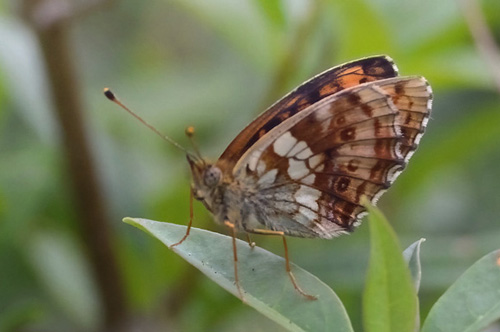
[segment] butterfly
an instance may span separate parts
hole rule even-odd
[[[237,135],[216,162],[210,162],[198,154],[186,153],[192,175],[191,196],[202,202],[214,217],[215,221],[232,229],[235,283],[242,300],[244,295],[239,284],[235,238],[238,232],[281,236],[285,247],[285,267],[296,290],[310,300],[317,298],[305,292],[298,284],[290,268],[285,236],[328,239],[354,231],[367,211],[361,202],[363,197],[375,204],[403,170],[416,149],[425,130],[432,107],[432,90],[427,81],[419,76],[398,76],[398,69],[389,56],[372,56],[333,67],[305,82],[262,113]],[[192,221],[192,201],[191,197],[191,216],[186,234],[180,241],[172,246],[180,245],[188,236]],[[110,100],[115,98],[108,89],[105,93]],[[188,136],[193,134],[189,128]]]

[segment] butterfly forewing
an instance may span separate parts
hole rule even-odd
[[[224,152],[219,159],[219,164],[223,164],[226,168],[232,168],[238,159],[254,144],[263,136],[281,123],[310,106],[323,99],[342,90],[365,83],[397,76],[397,69],[392,60],[386,56],[375,56],[354,61],[332,68],[316,76],[310,80],[304,83],[272,106],[253,121],[234,139]]]
[[[392,78],[352,87],[324,98],[276,126],[262,137],[245,152],[233,170],[234,179],[245,187],[245,191],[252,194],[247,196],[249,219],[256,220],[267,228],[280,231],[293,236],[330,238],[353,228],[364,209],[360,203],[362,195],[374,202],[388,188],[403,168],[417,145],[426,123],[430,109],[431,91],[424,79],[416,77],[403,78]],[[251,231],[250,227],[243,222],[243,227]]]

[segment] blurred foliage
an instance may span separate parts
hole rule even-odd
[[[417,305],[418,303],[416,281],[409,272],[415,265],[404,257],[396,235],[388,222],[380,211],[365,200],[365,205],[369,213],[368,219],[370,231],[370,259],[363,299],[363,322],[364,330],[368,332],[389,332],[418,331]]]
[[[500,286],[500,250],[496,250],[486,255],[476,262],[462,275],[458,279],[443,295],[432,308],[422,328],[422,332],[441,331],[492,331],[497,330],[500,313],[500,294],[498,290]]]
[[[194,124],[202,153],[215,159],[235,135],[265,107],[304,80],[336,64],[374,54],[388,54],[396,61],[402,75],[423,75],[431,82],[435,95],[433,115],[420,147],[406,170],[379,204],[396,230],[404,248],[421,237],[428,239],[421,252],[423,276],[420,290],[421,312],[425,318],[432,304],[449,285],[479,257],[498,248],[500,203],[500,100],[489,69],[477,51],[457,1],[323,0],[314,1],[212,0],[178,0],[147,2],[122,0],[71,23],[71,41],[85,104],[87,126],[113,225],[113,243],[120,255],[119,261],[136,324],[150,330],[231,331],[275,331],[280,328],[227,293],[149,237],[120,222],[123,216],[139,216],[185,224],[188,217],[189,176],[185,158],[102,97],[102,88],[109,85],[131,107],[159,129],[185,145],[184,127]],[[60,149],[60,132],[52,115],[44,65],[32,30],[20,19],[14,2],[0,6],[0,329],[49,331],[92,330],[101,318],[95,286],[85,259],[85,244],[80,242],[67,171]],[[343,301],[357,331],[361,328],[361,298],[369,253],[368,228],[364,224],[356,233],[330,241],[289,239],[292,260],[330,285]],[[500,1],[484,0],[480,2],[493,35],[500,44]],[[195,226],[217,230],[202,206],[195,204]],[[281,255],[281,240],[255,236],[257,243]]]

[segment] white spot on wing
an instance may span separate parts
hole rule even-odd
[[[433,94],[431,86],[428,83],[427,85],[427,89],[426,89],[429,96],[429,99],[427,101],[427,109],[430,110],[431,110],[432,106],[433,99],[432,98],[432,92]]]
[[[366,212],[362,212],[360,213],[356,216],[356,220],[353,222],[352,226],[355,227],[359,227],[360,224],[361,226],[361,219],[369,213]]]
[[[273,145],[274,151],[277,154],[282,157],[286,155],[292,148],[296,143],[297,139],[294,137],[292,135],[289,131],[287,131],[277,139],[276,140]]]
[[[330,127],[332,119],[332,114],[329,103],[322,106],[315,112],[314,113],[314,120],[321,124],[321,128],[320,133],[327,133],[330,129]]]
[[[330,109],[330,105],[328,104],[326,104],[321,107],[315,112],[314,111],[314,116],[315,120],[323,124],[322,125],[324,128],[325,122],[327,123],[326,129],[327,128],[329,127],[330,121],[326,121],[327,120],[332,117],[332,115]]]
[[[309,162],[309,166],[313,169],[315,169],[317,165],[321,163],[323,160],[323,156],[322,154],[318,154],[313,156],[307,161]]]
[[[425,128],[426,128],[427,125],[429,120],[429,116],[427,116],[423,119],[422,123],[422,127]]]
[[[288,152],[287,156],[294,156],[306,148],[307,148],[307,146],[306,142],[302,141],[298,141],[300,142],[296,143],[294,147]]]
[[[397,66],[393,60],[393,59],[387,56],[386,55],[386,59],[390,61],[394,71],[396,75],[397,76],[399,72],[399,70]]]
[[[269,171],[259,178],[258,182],[256,182],[260,185],[265,184],[270,184],[274,183],[278,170],[276,169],[274,169]]]
[[[397,143],[396,141],[395,148],[395,152],[396,158],[401,159],[403,158],[401,151],[401,149],[402,143],[398,141]],[[374,148],[375,150],[375,147]]]
[[[371,201],[372,204],[375,205],[376,205],[379,199],[386,191],[385,189],[381,189],[383,190],[379,190],[374,196]]]
[[[248,163],[248,166],[251,171],[255,171],[258,162],[261,154],[259,151],[256,151],[250,155]]]
[[[304,205],[312,210],[317,211],[318,209],[318,205],[317,201],[321,195],[320,191],[307,186],[306,186],[301,185],[300,188],[294,195],[295,200],[300,204]]]
[[[301,159],[303,160],[308,158],[312,156],[313,154],[313,153],[310,148],[306,146],[306,148],[301,151],[301,152],[296,155],[296,158]]]
[[[301,180],[302,183],[310,185],[314,184],[315,178],[315,174],[311,174]]]
[[[257,171],[258,175],[262,175],[266,169],[266,165],[264,161],[262,160],[260,160],[257,165]]]
[[[299,213],[306,217],[309,220],[313,220],[317,219],[318,215],[313,211],[303,206],[302,205],[299,209]]]
[[[368,212],[364,211],[360,213],[359,213],[356,218],[359,219],[352,225],[356,226],[360,224],[361,223],[361,219],[368,215]]]
[[[309,170],[306,165],[304,161],[297,160],[293,159],[289,159],[289,163],[288,174],[292,179],[298,179],[302,178],[308,174]]]
[[[387,174],[387,179],[391,185],[400,173],[401,175],[402,170],[402,166],[398,165],[396,165],[391,168],[391,170],[390,168]]]

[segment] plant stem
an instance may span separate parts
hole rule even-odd
[[[43,1],[31,0],[24,0],[23,5],[24,16],[34,29],[41,48],[43,60],[46,69],[49,88],[54,106],[53,110],[55,118],[59,126],[63,151],[66,161],[67,172],[69,177],[81,237],[88,257],[97,286],[103,308],[104,325],[102,329],[108,331],[118,329],[127,316],[125,293],[117,263],[117,258],[112,247],[112,232],[109,225],[106,204],[101,194],[103,190],[98,178],[87,137],[83,114],[83,108],[78,81],[78,74],[75,68],[74,58],[71,52],[71,45],[68,33],[69,16],[65,13],[56,19],[58,13],[40,21],[40,15],[47,14],[39,9],[44,5]]]

